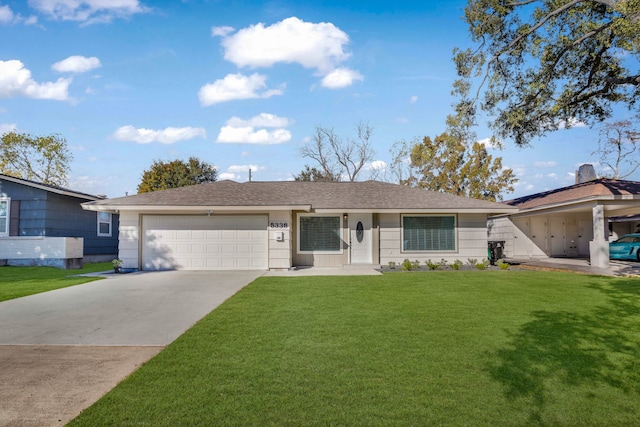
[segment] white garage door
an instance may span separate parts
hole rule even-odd
[[[143,221],[142,270],[182,269],[187,270],[246,269],[254,269],[267,270],[268,264],[267,215],[211,216],[179,216],[145,215]]]

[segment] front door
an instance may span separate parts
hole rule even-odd
[[[349,226],[350,232],[349,236],[350,240],[349,244],[350,252],[350,264],[371,264],[372,262],[372,214],[349,214]]]

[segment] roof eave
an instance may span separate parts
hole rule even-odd
[[[208,213],[225,212],[286,211],[294,210],[311,211],[311,205],[290,205],[286,206],[278,205],[233,206],[205,205],[129,205],[107,204],[102,203],[98,204],[89,202],[81,204],[84,210],[95,211],[118,212],[134,211],[138,212],[161,213]]]
[[[333,208],[318,208],[313,211],[319,213],[388,213],[392,214],[413,213],[423,213],[428,214],[432,213],[445,214],[469,213],[490,214],[511,214],[516,213],[520,210],[516,208],[498,208],[494,209],[476,208],[406,208],[400,209],[396,208],[392,209],[385,209],[371,208],[367,209]]]
[[[598,196],[590,196],[574,200],[554,203],[531,207],[532,208],[520,208],[518,213],[523,214],[529,214],[543,211],[556,210],[560,209],[563,210],[574,208],[580,205],[585,205],[587,206],[592,205],[613,203],[623,201],[640,201],[640,195],[600,195]]]
[[[92,201],[96,201],[105,200],[105,198],[103,197],[77,192],[61,188],[41,184],[27,180],[22,179],[3,174],[1,179],[5,180],[22,185],[58,194]]]

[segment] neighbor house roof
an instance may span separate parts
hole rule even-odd
[[[640,182],[601,178],[599,179],[522,197],[504,202],[504,203],[524,210],[564,204],[583,202],[593,200],[597,200],[640,199]]]
[[[105,199],[105,196],[100,196],[79,192],[64,188],[46,184],[26,179],[14,177],[9,175],[0,174],[0,181],[7,181],[54,193],[74,197],[92,201]],[[4,191],[0,184],[0,193],[1,195]]]
[[[248,209],[277,209],[315,211],[408,211],[459,211],[493,213],[510,213],[518,209],[496,203],[376,181],[354,182],[315,182],[293,181],[269,182],[248,182],[242,183],[227,180],[196,185],[82,204],[86,210],[181,210],[192,211],[198,209],[223,210]]]

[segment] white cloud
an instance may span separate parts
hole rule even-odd
[[[218,175],[218,179],[221,180],[232,180],[236,181],[239,180],[239,176],[234,173],[230,173],[224,172]]]
[[[563,120],[559,121],[558,128],[560,129],[571,128],[582,127],[586,127],[587,125],[586,123],[582,122],[575,118],[572,118],[567,121]]]
[[[31,15],[29,18],[25,18],[18,14],[15,14],[8,5],[0,5],[0,24],[16,24],[23,23],[26,25],[32,25],[37,23],[37,17]]]
[[[266,113],[262,113],[247,120],[236,117],[230,118],[220,130],[216,142],[223,143],[275,144],[288,142],[291,138],[291,132],[284,128],[290,124],[289,118],[281,117]],[[269,130],[264,128],[276,128],[273,130]]]
[[[261,171],[266,169],[265,167],[252,164],[246,165],[232,165],[227,168],[226,172],[221,173],[217,176],[219,180],[225,180],[244,181],[248,180],[248,174],[250,170],[252,174],[256,172]]]
[[[250,164],[248,165],[232,165],[228,167],[227,172],[235,173],[240,172],[247,172],[250,170],[253,172],[263,170],[266,168],[256,165]]]
[[[110,22],[115,18],[127,18],[134,14],[147,12],[149,9],[143,5],[137,0],[29,0],[29,5],[39,11],[50,16],[51,18],[72,21],[80,21],[87,24],[92,23],[101,22],[105,23]]]
[[[355,80],[361,81],[365,79],[359,72],[345,68],[339,68],[332,71],[328,74],[322,79],[322,86],[332,89],[337,89],[346,87],[352,85]]]
[[[536,161],[534,164],[535,167],[540,168],[549,168],[557,166],[557,162],[555,161]]]
[[[12,11],[8,5],[1,5],[0,8],[0,23],[7,24],[11,23],[14,19],[14,15]]]
[[[376,161],[369,162],[365,164],[364,169],[372,171],[378,171],[382,172],[386,170],[388,165],[385,161],[379,160],[374,160]]]
[[[278,144],[286,142],[291,139],[291,133],[285,129],[278,129],[271,131],[264,129],[256,130],[252,127],[241,127],[223,126],[221,129],[216,141],[222,143],[239,143],[262,144]]]
[[[558,178],[558,175],[555,173],[549,173],[548,175],[547,173],[547,178],[554,179],[554,180]]]
[[[206,134],[205,128],[184,127],[180,128],[168,127],[162,130],[156,130],[141,128],[136,128],[129,125],[121,127],[114,132],[113,138],[122,141],[129,141],[144,144],[155,142],[159,142],[165,144],[169,144],[198,137],[205,138]]]
[[[409,102],[412,104],[416,103],[418,101],[418,97],[416,96],[411,96]]]
[[[251,118],[247,120],[239,118],[234,116],[226,122],[227,125],[235,127],[251,126],[252,127],[286,127],[290,125],[290,119],[284,117],[280,117],[272,114],[266,113],[260,113],[260,114]]]
[[[228,26],[221,26],[219,27],[212,27],[211,31],[211,35],[213,36],[217,36],[224,37],[236,30],[232,27]]]
[[[56,71],[60,72],[81,73],[97,68],[101,67],[101,61],[96,57],[87,57],[75,55],[76,56],[71,56],[61,61],[54,63],[51,68]]]
[[[479,143],[483,145],[487,148],[497,149],[501,149],[502,147],[502,143],[498,140],[494,138],[490,137],[486,137],[488,138],[481,139],[477,141]]]
[[[329,71],[351,55],[343,50],[349,41],[348,35],[331,23],[313,23],[305,22],[295,17],[291,17],[266,27],[262,22],[240,30],[234,34],[225,36],[221,43],[225,50],[224,58],[240,67],[269,67],[277,63],[297,63],[306,68],[316,69],[320,71]]]
[[[50,82],[38,83],[32,79],[30,70],[24,67],[24,64],[18,60],[0,61],[0,97],[24,96],[36,99],[69,100],[68,89],[72,79],[70,78],[60,78],[54,82]]]
[[[218,103],[235,100],[258,98],[268,98],[275,95],[281,95],[283,90],[277,89],[266,90],[266,76],[261,74],[255,73],[249,76],[238,73],[236,74],[229,74],[222,79],[217,80],[213,83],[202,86],[198,94],[201,105],[208,106]]]
[[[255,68],[272,66],[279,63],[296,63],[308,69],[314,69],[318,74],[323,76],[322,86],[334,89],[348,86],[359,80],[363,80],[363,76],[357,71],[338,66],[352,56],[345,49],[349,42],[349,36],[333,24],[326,22],[317,23],[305,22],[296,17],[289,17],[268,27],[261,23],[241,29],[234,33],[233,27],[212,27],[212,35],[222,37],[221,44],[224,50],[224,58],[238,66]]]
[[[15,123],[0,123],[0,135],[5,135],[3,134],[9,133],[16,130],[17,128]]]

